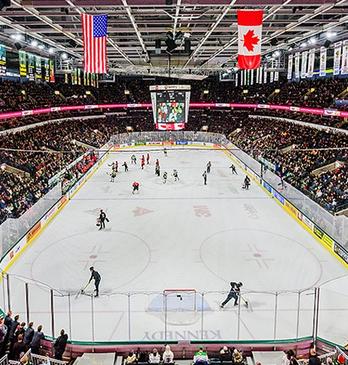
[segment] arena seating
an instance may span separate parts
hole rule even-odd
[[[330,211],[335,213],[348,205],[347,165],[348,154],[345,149],[313,151],[298,151],[298,149],[329,148],[347,147],[348,139],[345,135],[316,130],[312,128],[295,125],[284,121],[270,121],[262,116],[273,116],[296,119],[306,122],[344,128],[346,123],[337,117],[324,117],[266,110],[259,110],[252,112],[204,109],[191,111],[187,130],[201,130],[203,126],[208,126],[208,131],[220,133],[228,135],[240,127],[241,131],[231,137],[232,142],[256,158],[264,158],[275,165],[279,174],[288,182],[292,184]],[[1,177],[0,223],[8,217],[18,217],[49,190],[48,182],[57,172],[87,150],[86,145],[100,148],[114,133],[125,132],[128,126],[135,131],[154,130],[151,110],[126,111],[123,115],[107,114],[106,118],[87,121],[73,120],[47,125],[0,137],[2,148],[7,149],[0,151],[0,163],[21,170],[23,175],[11,173],[6,168]],[[101,84],[98,89],[93,87],[60,83],[55,84],[17,83],[6,81],[0,82],[0,112],[63,105],[79,105],[92,103],[131,102],[149,102],[148,87],[154,82],[131,78],[124,78],[113,84]],[[239,102],[249,102],[302,105],[317,107],[334,107],[335,99],[347,89],[348,79],[325,79],[310,81],[304,80],[298,83],[279,82],[278,84],[256,85],[245,87],[235,87],[233,83],[219,83],[215,81],[192,82],[192,101]],[[47,120],[47,115],[39,115],[1,121],[0,130],[4,130]],[[80,115],[101,114],[98,110],[79,112],[51,113],[51,119]],[[312,174],[315,170],[337,161],[343,164],[320,174]],[[249,113],[261,116],[259,120],[248,118]],[[293,145],[297,147],[284,153],[280,150]],[[169,81],[160,79],[158,83],[165,83]],[[56,153],[63,150],[67,153]],[[281,91],[275,92],[278,87]],[[29,151],[16,151],[12,149]]]

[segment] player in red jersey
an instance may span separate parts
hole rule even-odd
[[[135,181],[135,183],[134,181],[132,185],[133,189],[132,194],[134,194],[136,190],[137,191],[139,192],[139,183]]]

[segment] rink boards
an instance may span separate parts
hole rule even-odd
[[[278,313],[278,321],[286,324],[286,315],[290,312],[292,321],[296,321],[297,304],[298,298],[294,292],[285,297],[279,296],[279,303],[274,302],[274,293],[248,293],[250,301],[255,304],[250,308],[240,308],[240,314],[232,308],[220,313],[218,307],[220,301],[225,295],[224,286],[220,286],[216,292],[211,288],[202,296],[200,290],[197,295],[198,311],[186,311],[186,313],[167,313],[167,317],[158,309],[162,299],[159,293],[148,296],[140,294],[131,295],[132,316],[131,321],[131,332],[129,328],[129,323],[126,319],[129,304],[123,294],[116,293],[101,303],[95,303],[96,316],[95,321],[101,321],[105,327],[102,307],[106,307],[109,316],[120,324],[115,334],[109,334],[104,338],[100,336],[97,323],[95,327],[95,337],[91,336],[92,329],[80,332],[74,328],[72,332],[72,337],[77,340],[118,340],[125,339],[150,341],[154,340],[200,338],[215,340],[230,338],[269,339],[275,335],[281,338],[293,338],[296,332],[294,325],[287,323],[291,330],[286,330],[284,326],[274,333],[273,327],[275,304],[283,311]],[[105,153],[97,164],[64,196],[44,216],[8,254],[2,263],[3,270],[7,272],[23,253],[41,234],[64,207],[68,208],[70,203],[84,185],[90,188],[86,182],[97,174],[99,179],[104,172],[97,171],[103,166],[105,161],[112,158],[111,154]],[[303,217],[277,192],[262,182],[258,175],[238,163],[239,167],[238,172],[245,171],[264,189],[259,193],[253,190],[253,198],[262,200],[265,191],[279,204],[273,207],[280,206],[301,224],[319,242],[328,250],[327,238],[320,238],[308,221],[304,222]],[[219,145],[205,143],[204,145],[198,143],[173,145],[169,143],[158,142],[142,145],[131,144],[115,146],[115,152],[119,149],[123,151],[132,150],[136,151],[148,148],[152,150],[158,148],[161,152],[164,145],[170,147],[169,151],[171,155],[176,153],[175,149],[187,148],[212,150],[219,149]],[[302,325],[299,335],[309,335],[305,328],[310,326],[312,318],[311,313],[313,300],[310,291],[301,298],[302,302],[300,310]],[[90,316],[83,317],[82,313],[88,311],[90,307],[89,298],[82,298],[79,304],[73,302],[72,306],[81,306],[72,309],[72,312],[81,313],[79,317],[89,321]],[[203,246],[210,248],[211,244],[230,239],[228,234],[223,236],[218,236],[210,242],[209,237],[203,241]],[[219,153],[221,157],[218,162],[223,164],[224,154],[226,162],[232,158],[236,162],[238,161],[227,152],[211,151],[212,157]],[[274,240],[271,235],[260,232],[256,235],[266,242]],[[59,324],[64,325],[63,313],[57,313],[56,317]],[[144,332],[138,331],[135,327],[141,328],[143,321],[148,327]],[[340,308],[334,314],[334,318],[342,318],[342,312]],[[296,229],[296,234],[304,240],[308,239]],[[209,262],[209,256],[214,253],[209,251],[203,259]],[[193,209],[202,209],[203,203],[197,203]],[[291,244],[279,236],[277,240],[282,241],[284,245]],[[262,329],[265,322],[272,322],[266,330]],[[231,321],[232,328],[224,330],[224,326]],[[238,214],[239,204],[236,200],[233,204]],[[263,203],[257,206],[257,210],[263,212]],[[343,276],[344,271],[337,268],[337,273]],[[260,215],[259,219],[272,219],[271,215],[263,218]],[[151,329],[151,322],[156,323],[155,329]],[[241,232],[239,239],[243,240],[242,236],[247,233]],[[335,301],[339,303],[341,299],[334,296]],[[239,270],[247,275],[242,266]],[[276,246],[271,245],[272,249],[276,251]],[[228,188],[228,185],[223,185],[222,189]],[[254,220],[252,211],[249,216]],[[245,205],[249,205],[247,196]],[[281,213],[274,209],[276,215]],[[237,230],[234,234],[239,238]],[[288,225],[282,230],[287,231]],[[227,250],[224,245],[221,250]],[[214,202],[211,209],[215,209]],[[326,256],[320,252],[321,257]],[[250,338],[252,331],[254,335]],[[331,313],[335,312],[330,308]],[[238,217],[234,217],[237,222]],[[278,265],[282,265],[280,260]],[[268,298],[266,301],[262,297]],[[61,308],[57,304],[57,309]],[[340,338],[341,334],[335,338]]]

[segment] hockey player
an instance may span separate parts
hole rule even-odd
[[[143,157],[141,160],[141,169],[144,169],[145,164],[145,160]]]
[[[135,183],[134,181],[132,185],[133,189],[132,194],[136,193],[135,192],[135,191],[139,192],[139,183],[135,181]]]
[[[116,171],[117,173],[118,165],[117,161],[115,162],[114,162],[110,165],[111,164],[107,165],[112,167],[112,171]]]
[[[148,154],[147,152],[147,157],[146,158],[147,164],[149,164],[150,158],[149,152]]]
[[[246,174],[246,176],[244,180],[244,186],[243,184],[242,189],[249,190],[250,183],[250,179]]]
[[[100,212],[98,220],[99,226],[99,230],[105,229],[105,221],[109,222],[109,220],[106,216],[105,212],[101,209]]]
[[[230,166],[232,174],[237,174],[238,176],[238,174],[234,165],[235,164],[231,164],[231,166]]]
[[[126,173],[128,170],[128,166],[126,162],[126,161],[121,165],[124,166],[125,170]]]
[[[231,286],[230,290],[226,298],[220,306],[220,308],[224,308],[224,307],[233,297],[234,301],[234,306],[237,306],[238,304],[238,299],[240,295],[240,288],[244,285],[240,282],[238,283],[234,282],[230,282],[230,286]]]
[[[207,173],[205,170],[202,175],[204,180],[204,185],[207,185]]]
[[[178,173],[176,169],[174,169],[173,172],[174,181],[179,181],[180,180],[178,176]]]
[[[163,183],[164,185],[167,181],[167,172],[164,172],[163,175]]]
[[[161,166],[157,165],[155,167],[155,175],[158,175],[156,176],[160,177],[160,167]]]
[[[98,297],[99,295],[99,283],[100,285],[101,278],[100,274],[96,271],[95,272],[94,267],[90,267],[91,276],[89,282],[88,282],[89,284],[92,280],[92,279],[94,280],[95,288],[95,297]]]
[[[207,167],[206,172],[209,174],[211,170],[211,162],[210,160],[207,164]]]
[[[116,171],[117,170],[113,169],[110,175],[111,179],[110,182],[114,182],[114,181],[116,177]]]
[[[131,164],[136,164],[136,160],[137,160],[135,155],[133,154],[131,157]]]
[[[165,147],[163,151],[165,156],[166,158],[167,156],[167,149]]]
[[[118,161],[116,161],[115,164],[115,172],[118,173]]]
[[[155,162],[156,168],[158,166],[159,168],[160,164],[159,166],[159,161],[160,160],[156,159],[156,164]]]

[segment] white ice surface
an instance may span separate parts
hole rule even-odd
[[[12,308],[25,319],[25,301],[24,282],[29,282],[30,317],[36,324],[43,323],[46,334],[51,335],[50,294],[46,287],[35,284],[31,280],[39,281],[61,292],[62,296],[54,292],[55,334],[63,327],[74,340],[153,340],[198,338],[213,339],[238,339],[257,339],[296,338],[298,299],[301,290],[299,336],[312,335],[313,288],[335,278],[344,277],[324,285],[321,290],[319,336],[344,344],[347,339],[348,310],[347,305],[347,270],[260,188],[253,181],[249,191],[241,190],[244,173],[238,169],[238,176],[230,174],[231,159],[223,152],[207,150],[172,150],[165,158],[162,151],[151,151],[151,162],[142,171],[139,165],[141,152],[134,150],[139,160],[136,166],[130,164],[131,150],[110,154],[108,159],[50,224],[10,270]],[[194,288],[199,292],[205,292],[204,297],[197,295],[198,311],[185,310],[178,312],[168,311],[167,316],[157,308],[163,303],[161,293],[167,288]],[[243,282],[250,308],[234,307],[232,301],[221,311],[218,304],[224,299],[231,280]],[[83,295],[75,299],[75,294],[89,279],[89,268],[92,264],[102,275],[101,298],[91,300],[90,296]],[[110,163],[116,160],[129,162],[129,172],[125,173],[122,167],[114,183],[109,182]],[[96,218],[102,207],[110,220],[105,231],[98,232],[96,225]],[[154,160],[160,158],[161,172],[167,171],[169,176],[167,184],[154,175]],[[213,163],[207,186],[203,185],[202,174],[209,159]],[[131,185],[135,180],[140,183],[140,194],[131,195]],[[173,169],[178,169],[180,181],[176,183],[171,175]],[[69,304],[67,293],[72,293]]]

